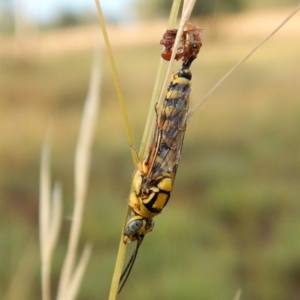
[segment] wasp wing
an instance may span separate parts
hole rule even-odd
[[[161,113],[158,117],[158,122],[148,159],[149,169],[148,173],[146,177],[145,187],[149,187],[153,179],[157,178],[162,175],[167,173],[171,175],[172,182],[174,181],[179,161],[185,133],[189,107],[190,81],[185,78],[180,78],[179,82],[172,81],[170,85],[165,99],[162,106]]]

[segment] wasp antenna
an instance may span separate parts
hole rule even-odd
[[[136,258],[138,253],[139,248],[143,240],[144,236],[139,236],[137,239],[136,249],[134,251],[120,278],[119,285],[120,286],[118,292],[119,293],[121,292],[130,274]]]

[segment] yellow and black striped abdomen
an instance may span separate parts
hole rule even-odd
[[[169,173],[172,180],[174,180],[180,157],[181,150],[185,133],[189,107],[189,96],[191,89],[191,74],[188,68],[182,68],[174,77],[173,81],[170,84],[163,103],[157,126],[157,139],[156,144],[157,150],[153,159],[153,164],[149,171],[148,182],[150,182],[151,178],[155,178],[162,174]]]

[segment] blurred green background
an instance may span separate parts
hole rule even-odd
[[[190,120],[172,198],[163,213],[155,219],[156,223],[153,233],[146,236],[129,280],[119,299],[232,299],[237,289],[242,288],[242,299],[261,300],[300,299],[300,104],[299,100],[300,90],[300,21],[297,15],[253,56],[226,80]],[[47,127],[52,125],[52,178],[63,183],[64,220],[59,242],[54,254],[52,292],[56,293],[61,267],[67,246],[74,191],[73,174],[75,148],[83,105],[87,91],[92,60],[94,36],[101,35],[97,26],[41,32],[17,40],[10,36],[3,38],[0,53],[0,126],[1,130],[0,157],[0,216],[1,220],[0,235],[0,298],[4,299],[11,287],[17,286],[6,299],[41,299],[38,234],[39,173],[41,148]],[[134,168],[105,51],[103,52],[101,106],[93,150],[88,195],[81,238],[81,247],[87,242],[93,243],[93,252],[77,299],[107,299]],[[292,8],[268,9],[245,11],[239,14],[215,15],[193,21],[203,28],[203,46],[197,59],[192,66],[193,78],[192,103],[196,104],[221,76],[243,57],[280,23]],[[136,145],[140,142],[161,51],[159,41],[167,23],[162,21],[151,23],[140,23],[108,28]],[[174,67],[174,73],[181,67],[178,62]],[[135,245],[129,245],[128,256]]]

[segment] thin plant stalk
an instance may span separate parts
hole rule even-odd
[[[51,283],[50,279],[51,273],[51,268],[53,252],[57,241],[61,224],[62,206],[61,201],[61,186],[57,183],[55,184],[52,196],[50,188],[51,184],[50,175],[50,146],[49,148],[48,137],[44,144],[42,152],[41,170],[40,203],[40,214],[39,218],[40,224],[40,240],[41,262],[42,297],[43,300],[51,300]]]
[[[74,210],[67,252],[63,267],[59,284],[58,299],[61,300],[69,300],[68,295],[73,295],[70,291],[72,288],[72,279],[75,266],[75,260],[77,255],[77,251],[82,222],[83,211],[86,198],[87,186],[90,161],[91,148],[94,134],[99,103],[99,91],[101,78],[99,62],[99,54],[96,49],[95,53],[92,73],[88,96],[85,103],[81,124],[79,136],[76,149],[75,160],[75,193]]]
[[[78,292],[80,284],[82,280],[84,273],[85,270],[91,254],[92,249],[91,245],[86,245],[81,256],[81,257],[75,270],[72,277],[68,291],[67,297],[66,298],[70,300],[74,300]]]
[[[256,46],[241,60],[226,73],[205,95],[198,103],[194,108],[190,110],[189,115],[190,118],[194,113],[210,96],[219,86],[226,78],[242,64],[251,56],[266,42],[280,29],[300,10],[300,5],[298,5],[278,26],[264,39]]]
[[[39,217],[40,241],[41,263],[41,270],[42,292],[42,300],[51,300],[50,287],[50,273],[51,265],[49,261],[48,262],[49,257],[46,253],[46,244],[48,232],[49,222],[50,200],[51,195],[50,186],[51,186],[50,179],[50,152],[48,143],[45,142],[43,146],[42,152],[40,182],[40,198]]]
[[[134,146],[134,142],[129,123],[129,121],[126,110],[125,105],[125,103],[123,95],[121,88],[120,82],[115,63],[108,35],[106,29],[105,22],[101,7],[99,0],[95,0],[96,8],[97,6],[98,17],[102,32],[105,43],[109,61],[112,73],[117,94],[117,96],[123,117],[123,119],[129,145]],[[138,159],[136,155],[136,153],[132,147],[131,146],[131,151],[133,159],[134,165],[136,165],[138,161]]]
[[[104,18],[99,0],[95,0],[98,16],[99,21],[107,51],[108,56],[113,77],[119,103],[123,117],[126,132],[128,141],[131,146],[131,152],[133,160],[135,166],[138,162],[138,158],[134,149],[134,143],[125,106],[125,102],[123,96],[120,83],[119,78],[115,64],[111,46],[107,32]],[[120,241],[116,264],[109,296],[109,299],[115,299],[117,292],[119,280],[122,269],[124,262],[126,252],[126,248],[122,241]],[[126,214],[126,218],[130,211],[129,207],[127,207]],[[118,277],[116,280],[116,275]]]
[[[108,300],[112,300],[116,299],[118,292],[118,288],[121,275],[124,263],[126,252],[126,246],[123,242],[123,230],[124,226],[122,226],[122,232],[120,240],[119,245],[114,271],[111,284],[109,296]],[[129,207],[128,206],[126,213],[125,221],[123,222],[126,222],[127,216],[128,215],[130,211]]]

